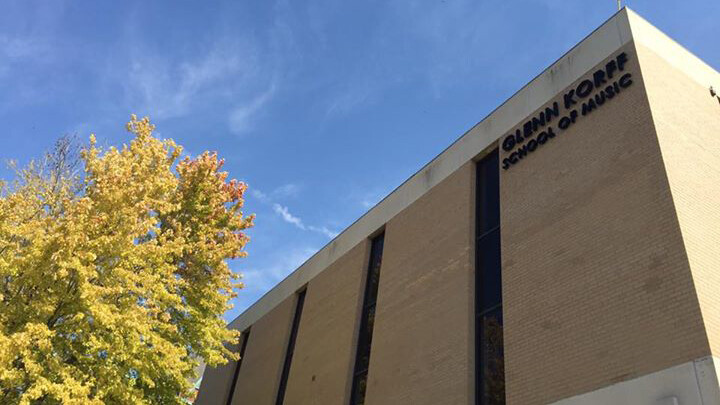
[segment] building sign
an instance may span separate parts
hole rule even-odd
[[[562,99],[553,102],[527,121],[513,133],[506,135],[502,141],[502,149],[507,153],[502,162],[502,167],[505,171],[516,164],[548,142],[561,132],[568,129],[582,117],[587,115],[619,95],[625,89],[633,84],[632,74],[624,71],[628,60],[627,53],[622,52],[606,64],[604,68],[598,70],[583,80],[575,87],[563,94]],[[557,129],[552,124],[557,124]]]

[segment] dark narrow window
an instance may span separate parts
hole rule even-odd
[[[282,405],[283,403],[291,364],[294,351],[295,342],[296,340],[304,303],[306,289],[297,294],[297,302],[289,339],[280,383],[276,401],[276,405]]]
[[[231,405],[232,399],[235,391],[240,370],[244,355],[247,345],[249,337],[250,331],[250,327],[241,333],[241,345],[239,355],[240,357],[237,362],[235,368],[227,401],[227,405]]]
[[[350,405],[363,405],[365,402],[365,396],[370,356],[371,345],[374,323],[380,272],[382,258],[384,239],[384,233],[372,239],[372,244],[365,288],[357,350],[354,371]]]
[[[495,150],[478,162],[476,181],[476,258],[475,288],[476,314],[475,326],[476,338],[476,405],[505,405],[504,353],[503,342],[502,294],[501,271],[500,238],[499,171],[498,151]]]

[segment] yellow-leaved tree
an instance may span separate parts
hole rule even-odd
[[[153,138],[154,127],[147,118],[137,119],[134,115],[126,127],[135,136],[127,146],[100,150],[92,135],[89,146],[80,151],[78,173],[74,174],[65,149],[19,171],[17,180],[3,184],[0,199],[0,396],[0,404],[64,403],[165,404],[182,403],[191,390],[191,380],[199,360],[213,366],[235,357],[223,344],[236,341],[238,333],[228,330],[222,317],[239,282],[225,261],[243,256],[248,237],[242,232],[252,225],[253,216],[242,215],[244,183],[228,179],[216,154],[205,153],[194,159],[180,159],[181,149],[174,141]]]

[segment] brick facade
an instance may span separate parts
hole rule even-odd
[[[720,146],[720,104],[702,80],[720,76],[625,9],[457,142],[351,228],[351,236],[341,236],[232,325],[252,326],[232,404],[274,405],[295,307],[294,291],[307,287],[284,403],[288,405],[349,404],[370,238],[384,228],[385,238],[365,404],[474,404],[475,382],[475,229],[475,161],[497,146],[509,134],[557,100],[561,117],[576,109],[579,117],[565,130],[560,129],[560,116],[550,121],[556,136],[500,173],[502,275],[506,400],[509,405],[622,403],[626,391],[648,396],[633,405],[683,398],[720,398],[712,355],[720,356]],[[597,84],[608,78],[592,74],[613,61],[624,65],[611,82],[630,72],[633,83],[586,115],[580,114],[582,100],[567,108],[562,97],[588,77]],[[206,372],[197,404],[225,403],[235,368],[233,363]],[[523,112],[512,128],[497,128],[508,114],[504,108]],[[457,145],[477,147],[470,159]],[[573,400],[574,396],[597,392],[595,399]],[[363,237],[346,249],[342,243],[359,234]],[[500,162],[511,155],[500,148]],[[453,165],[453,171],[441,176],[442,170]],[[617,59],[624,52],[627,62]]]

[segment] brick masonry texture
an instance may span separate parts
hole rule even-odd
[[[674,68],[650,49],[639,47],[639,53],[652,113],[669,179],[670,186],[701,307],[713,355],[720,356],[720,104],[716,98],[711,96],[709,89],[711,83],[701,84],[692,80],[684,73]]]
[[[633,74],[633,85],[589,115],[581,118],[574,125],[510,170],[501,173],[501,218],[507,399],[509,405],[543,404],[589,391],[695,359],[708,354],[709,348],[692,277],[634,45],[630,43],[623,48],[630,60],[625,70]]]
[[[367,263],[369,243],[364,243],[352,249],[309,282],[303,311],[290,372],[285,400],[285,404],[294,405],[347,404],[354,363],[357,329]]]
[[[275,402],[282,370],[293,317],[295,309],[296,294],[285,300],[255,323],[252,327],[239,374],[237,384],[232,403],[237,404],[272,405],[276,403]]]
[[[226,364],[216,368],[208,368],[204,374],[198,396],[193,404],[197,405],[226,404],[228,399],[237,363],[234,361],[230,361]],[[237,345],[228,345],[231,351],[238,352],[242,344],[242,337]]]
[[[378,305],[372,344],[366,404],[466,404],[470,402],[473,360],[473,272],[474,164],[469,162],[395,217],[386,225],[385,242],[378,297]]]
[[[634,84],[564,131],[558,129],[558,118],[551,123],[557,136],[505,172],[501,170],[500,186],[507,404],[512,405],[547,404],[711,355],[720,356],[720,130],[720,105],[708,90],[649,50],[631,43],[609,56],[627,52],[626,72],[632,73]],[[366,404],[474,404],[474,256],[475,164],[469,161],[387,222],[369,374]],[[285,398],[286,405],[348,404],[369,249],[366,239],[309,281]],[[293,295],[253,324],[234,399],[235,404],[274,405],[295,306]],[[234,364],[207,371],[198,403],[225,403]],[[558,101],[564,114],[561,92],[548,102]],[[518,117],[519,127],[528,118]],[[509,154],[500,150],[500,161]]]

